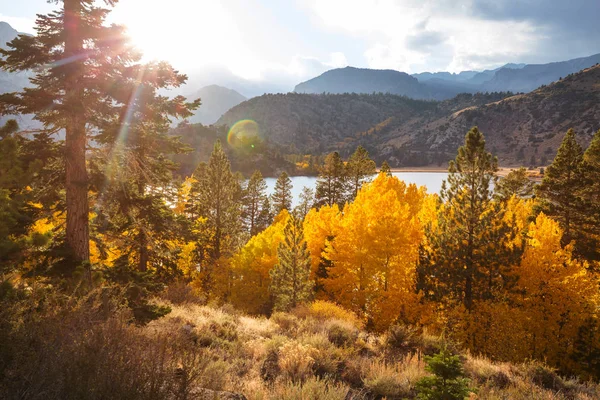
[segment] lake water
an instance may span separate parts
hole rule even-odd
[[[419,186],[426,186],[428,193],[439,193],[442,183],[447,177],[448,174],[444,172],[394,172],[392,175],[402,180],[408,184],[413,183]],[[305,186],[315,189],[317,177],[311,176],[296,176],[291,177],[292,185],[293,207],[299,204],[299,197],[302,191]],[[273,192],[277,178],[265,178],[267,185],[267,191],[270,196]]]

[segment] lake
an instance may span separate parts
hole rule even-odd
[[[428,193],[439,193],[442,183],[447,177],[448,174],[444,172],[393,172],[392,175],[402,180],[408,184],[413,183],[419,186],[426,186]],[[317,177],[313,176],[294,176],[289,178],[291,178],[293,187],[292,186],[293,206],[299,205],[299,197],[302,191],[305,186],[315,189]],[[265,178],[267,185],[267,192],[270,196],[273,192],[277,178]]]

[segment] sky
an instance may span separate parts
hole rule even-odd
[[[151,59],[166,59],[181,71],[204,83],[214,80],[238,79],[250,82],[269,82],[280,86],[293,85],[316,76],[329,69],[347,66],[397,70],[409,73],[446,71],[479,70],[498,67],[506,63],[542,63],[565,60],[600,53],[600,0],[286,0],[120,0],[111,14],[109,21],[126,25],[133,41]],[[35,14],[47,12],[58,6],[42,0],[1,0],[0,5],[0,21],[5,21],[21,32],[33,33]]]

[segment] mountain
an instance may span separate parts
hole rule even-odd
[[[529,92],[545,84],[559,80],[560,78],[600,63],[600,54],[596,54],[588,57],[579,58],[561,62],[556,62],[545,64],[528,64],[519,69],[503,68],[497,70],[491,79],[483,83],[481,87],[483,91],[498,91],[496,90],[519,92]]]
[[[565,132],[571,127],[575,128],[583,145],[587,144],[596,130],[600,128],[600,66],[594,66],[526,94],[512,95],[507,93],[473,94],[462,94],[446,101],[423,101],[390,94],[311,94],[295,93],[259,96],[237,105],[222,116],[217,123],[230,126],[238,120],[249,119],[256,121],[264,138],[270,142],[282,146],[290,153],[321,154],[334,150],[348,155],[360,144],[366,147],[377,161],[388,159],[393,166],[441,165],[453,158],[467,131],[477,124],[486,136],[488,148],[497,154],[502,165],[546,165],[553,157]]]
[[[210,125],[216,122],[227,110],[248,99],[236,91],[231,89],[216,85],[209,85],[186,97],[191,100],[201,98],[201,106],[189,120],[192,123],[201,123],[204,125]]]
[[[5,71],[0,68],[0,94],[10,92],[18,91],[29,85],[29,77],[32,75],[28,72],[22,72],[14,73]],[[19,35],[20,33],[9,25],[8,23],[0,21],[0,48],[5,48],[7,43],[11,41]],[[28,128],[39,127],[39,123],[33,120],[33,116],[29,115],[24,115],[20,116],[0,116],[0,125],[3,125],[8,119],[16,119],[20,127],[25,129]]]
[[[441,85],[431,85],[421,82],[416,78],[405,73],[393,70],[380,70],[346,67],[328,71],[317,77],[299,84],[294,88],[294,92],[312,94],[329,93],[333,94],[350,93],[387,93],[406,96],[415,99],[443,99],[452,97],[461,91],[454,88]]]
[[[433,100],[440,100],[449,99],[460,93],[493,92],[529,92],[543,85],[548,84],[568,75],[590,67],[600,62],[600,53],[592,56],[545,64],[518,64],[510,63],[496,69],[480,71],[465,71],[455,74],[447,72],[438,72],[434,73],[426,72],[410,75],[399,71],[389,70],[362,69],[351,67],[330,70],[315,78],[297,85],[293,91],[300,93],[369,93],[378,92],[403,95],[416,99]]]

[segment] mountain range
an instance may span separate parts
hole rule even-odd
[[[451,98],[461,93],[491,92],[496,91],[529,92],[543,85],[548,84],[568,75],[600,63],[600,53],[591,56],[564,61],[545,64],[508,64],[494,70],[476,71],[465,71],[455,74],[444,72],[431,73],[427,72],[412,75],[392,70],[384,70],[362,69],[351,67],[330,70],[317,77],[297,85],[293,91],[300,93],[329,93],[336,94],[349,92],[360,93],[381,92],[407,96],[415,99],[434,100],[443,100]]]
[[[252,119],[257,123],[263,137],[293,153],[320,154],[334,150],[348,155],[360,144],[367,148],[376,160],[387,160],[394,166],[442,165],[454,156],[471,126],[478,125],[486,136],[489,149],[498,156],[501,165],[545,165],[553,158],[565,132],[571,127],[575,128],[583,145],[587,144],[596,130],[600,128],[600,66],[593,66],[528,93],[515,95],[505,92],[462,94],[444,101],[416,100],[388,93],[364,94],[353,93],[339,94],[318,94],[296,93],[260,96],[239,104],[222,116],[216,124],[230,125],[241,119]]]

